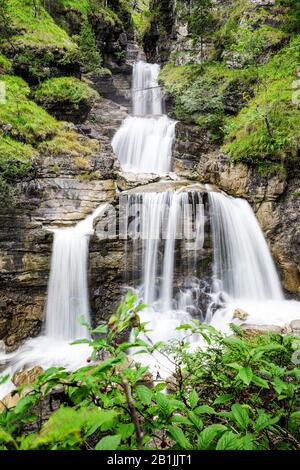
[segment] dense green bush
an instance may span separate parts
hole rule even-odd
[[[159,448],[213,450],[249,450],[300,449],[300,370],[296,363],[296,350],[299,354],[299,339],[273,334],[247,340],[238,327],[232,326],[236,336],[225,337],[213,328],[196,322],[192,325],[183,325],[179,328],[187,333],[182,341],[173,341],[168,344],[151,345],[140,338],[141,331],[147,335],[146,324],[140,324],[138,313],[145,306],[136,304],[136,297],[129,293],[115,315],[110,320],[108,325],[100,325],[91,332],[93,339],[78,341],[91,345],[93,352],[88,365],[72,373],[60,368],[51,368],[42,374],[13,409],[4,409],[0,415],[0,446],[4,449],[47,449],[60,450],[83,449],[110,450]],[[163,381],[145,386],[146,368],[137,363],[128,365],[126,350],[137,350],[141,353],[153,354],[157,349],[174,364],[173,393],[164,393],[167,384]],[[59,386],[61,405],[44,423],[40,404]],[[203,338],[203,346],[192,353],[188,350],[189,336],[196,334]],[[121,341],[122,333],[133,327],[132,342]]]

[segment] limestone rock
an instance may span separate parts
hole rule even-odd
[[[233,314],[233,318],[236,319],[243,321],[246,321],[249,316],[249,313],[241,309],[236,309],[234,313]]]
[[[244,331],[246,337],[251,338],[251,337],[255,337],[263,335],[267,333],[276,333],[281,334],[283,329],[279,326],[275,325],[259,325],[243,324],[239,327]]]
[[[20,398],[20,395],[14,392],[11,392],[5,396],[0,402],[0,413],[6,408],[11,409],[15,407],[17,403]]]
[[[160,178],[158,175],[152,174],[154,175],[148,174],[138,174],[118,172],[117,184],[118,188],[122,191],[126,191],[137,187],[146,185],[151,183],[158,182]]]
[[[295,333],[300,334],[300,319],[298,320],[296,320],[292,321],[290,325],[292,329],[293,333]]]
[[[29,370],[25,370],[15,373],[12,379],[12,381],[16,387],[18,387],[22,385],[28,385],[34,382],[37,377],[41,375],[44,371],[42,367],[37,366]]]

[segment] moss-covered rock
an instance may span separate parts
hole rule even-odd
[[[73,74],[78,74],[79,70],[78,49],[76,45],[62,28],[57,25],[49,13],[45,10],[40,1],[38,1],[34,4],[29,0],[10,0],[7,4],[7,20],[11,28],[11,34],[0,42],[1,49],[6,56],[12,59],[15,72],[31,83],[35,83],[51,76],[55,76]]]
[[[85,83],[73,77],[63,77],[59,78],[52,78],[42,83],[36,90],[34,94],[35,100],[41,105],[48,110],[49,113],[53,115],[58,119],[65,120],[77,123],[82,122],[85,120],[95,101],[98,96],[96,92]]]
[[[10,60],[6,58],[3,54],[0,54],[0,75],[5,74],[10,74],[12,71],[12,64]]]

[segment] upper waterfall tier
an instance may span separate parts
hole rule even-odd
[[[143,61],[138,61],[133,68],[133,84],[132,89],[133,113],[135,116],[160,115],[163,113],[163,102],[161,88],[158,83],[158,79],[160,68],[159,64],[150,64]]]
[[[128,117],[124,122],[113,138],[112,145],[113,149],[121,164],[123,171],[135,173],[153,173],[161,175],[169,173],[171,166],[172,148],[175,137],[175,128],[176,122],[172,120],[163,114],[163,100],[161,88],[158,83],[158,78],[160,66],[156,64],[149,64],[140,60],[133,66],[133,85],[132,89],[133,117]]]

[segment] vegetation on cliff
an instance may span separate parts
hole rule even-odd
[[[160,79],[166,90],[175,96],[175,113],[178,118],[194,122],[209,132],[213,142],[224,143],[223,150],[235,161],[241,161],[255,165],[261,168],[286,161],[290,162],[299,156],[299,100],[294,99],[300,64],[299,22],[300,14],[299,5],[293,0],[282,1],[276,0],[275,6],[262,6],[249,1],[232,0],[230,8],[212,8],[211,2],[205,2],[209,22],[197,20],[197,9],[203,9],[202,0],[194,4],[192,16],[185,15],[190,24],[190,29],[193,45],[194,61],[182,65],[177,63],[176,50],[171,54],[170,61],[162,70]],[[214,21],[213,31],[209,26]],[[201,59],[204,54],[205,60]]]
[[[0,197],[8,200],[7,196],[12,195],[16,181],[33,177],[36,160],[43,155],[70,155],[77,159],[96,151],[98,147],[92,139],[84,138],[74,131],[67,130],[59,120],[82,122],[86,117],[98,95],[81,77],[84,74],[97,74],[103,72],[103,55],[105,51],[105,41],[117,44],[112,52],[121,51],[116,39],[124,29],[122,21],[126,22],[126,13],[130,15],[129,2],[112,2],[113,6],[105,6],[105,2],[90,0],[0,0],[0,185]],[[113,31],[117,29],[117,37],[113,37]]]

